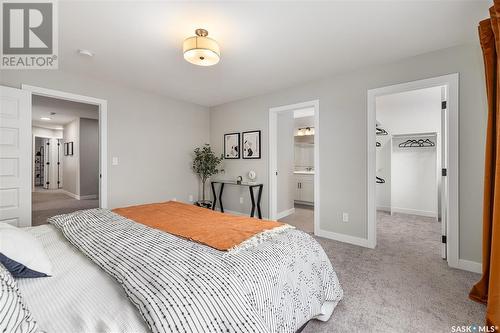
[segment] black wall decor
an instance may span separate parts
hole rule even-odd
[[[64,144],[64,155],[67,156],[72,156],[73,154],[73,142],[67,142],[65,143]]]
[[[243,159],[261,159],[261,130],[256,130],[252,131],[243,132],[242,135]]]
[[[227,159],[239,159],[241,150],[240,149],[240,133],[227,133],[229,134],[224,134],[224,158]]]

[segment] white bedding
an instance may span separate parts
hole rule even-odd
[[[49,333],[60,333],[135,332],[149,332],[147,326],[134,305],[131,304],[123,289],[116,281],[88,259],[69,243],[56,228],[50,225],[45,225],[37,227],[26,229],[41,241],[53,265],[53,277],[32,279],[18,279],[18,284],[27,305],[31,311],[40,328]]]
[[[54,276],[49,278],[27,279],[18,279],[18,284],[27,304],[40,328],[49,333],[67,333],[144,332],[150,332],[149,328],[137,309],[127,297],[124,290],[120,284],[70,244],[58,229],[50,224],[37,227],[25,229],[41,241],[53,265]],[[312,317],[324,321],[328,320],[339,300],[332,301],[326,300]],[[263,316],[270,316],[267,320],[273,321],[274,315],[268,311],[264,311]],[[252,270],[256,267],[240,267],[242,271]],[[292,278],[288,283],[294,283]],[[285,281],[292,277],[285,277]]]

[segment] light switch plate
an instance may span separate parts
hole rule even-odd
[[[118,157],[112,157],[112,165],[118,165],[119,163]]]
[[[348,222],[349,220],[349,214],[345,212],[343,212],[342,217],[343,222]]]

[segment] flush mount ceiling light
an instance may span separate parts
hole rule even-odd
[[[184,40],[183,47],[184,59],[189,62],[196,65],[203,66],[210,66],[214,65],[218,63],[220,59],[220,51],[219,46],[216,41],[208,37],[208,31],[203,29],[195,29],[196,36],[190,37]]]
[[[49,121],[53,118],[47,117],[42,117],[40,119],[45,121]]]
[[[93,57],[94,55],[95,54],[91,51],[86,49],[78,49],[77,52],[81,55],[88,57]]]

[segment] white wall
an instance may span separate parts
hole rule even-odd
[[[294,123],[293,112],[285,112],[277,114],[277,166],[278,170],[277,185],[277,214],[288,211],[294,208],[294,200],[296,189],[295,190],[294,173]]]
[[[419,148],[399,148],[398,145],[406,141],[409,137],[393,137],[392,144],[391,167],[391,211],[396,212],[419,215],[437,218],[438,214],[437,158],[437,151],[436,147]],[[436,137],[430,137],[429,139],[436,143]],[[385,184],[380,184],[377,189],[381,188]]]
[[[164,201],[175,197],[179,200],[187,201],[190,194],[197,198],[199,191],[199,180],[191,170],[192,152],[194,148],[209,141],[209,111],[205,107],[134,89],[118,84],[94,80],[58,70],[49,71],[37,70],[15,71],[3,69],[0,73],[0,84],[20,89],[21,84],[26,84],[104,99],[108,101],[108,204],[111,208],[141,203]],[[111,166],[111,159],[114,155],[119,158],[119,165]]]
[[[383,145],[376,149],[377,161],[377,176],[384,178],[387,182],[376,186],[377,193],[376,206],[385,210],[392,206],[394,211],[406,212],[433,216],[440,213],[440,187],[441,179],[439,171],[441,167],[440,155],[441,109],[441,87],[435,87],[376,97],[376,117],[382,128],[390,133],[386,136],[377,136],[377,141]],[[416,133],[431,133],[437,133],[436,144],[436,149],[397,149],[400,139],[391,147],[390,139],[392,135]],[[426,175],[431,169],[435,173],[432,175]]]
[[[376,210],[391,211],[391,164],[392,146],[391,135],[386,135],[384,136],[377,136],[376,141],[380,143],[381,147],[376,147],[376,176],[385,180],[385,183],[376,183]]]
[[[295,136],[295,170],[303,170],[306,168],[314,168],[314,137],[308,136]],[[295,118],[295,134],[299,128],[310,127],[314,127],[314,116],[308,116],[304,117]]]
[[[63,126],[63,144],[73,142],[73,155],[63,155],[63,175],[64,181],[63,186],[63,190],[68,192],[76,196],[80,196],[80,166],[79,162],[80,150],[79,140],[80,126],[80,117]]]
[[[79,141],[80,148],[79,151],[79,170],[80,196],[93,196],[98,197],[99,189],[99,139],[98,120],[85,118],[80,118]]]
[[[373,66],[271,93],[217,106],[211,108],[211,142],[217,152],[222,152],[223,133],[253,129],[262,129],[263,159],[253,161],[239,160],[225,161],[226,177],[232,178],[251,169],[256,170],[260,180],[264,181],[263,212],[266,216],[268,212],[268,108],[318,99],[320,104],[320,152],[321,186],[320,229],[363,239],[367,239],[367,90],[390,85],[458,72],[460,76],[460,181],[460,259],[481,262],[481,228],[485,132],[487,115],[482,58],[479,46],[475,44],[454,47],[406,59],[389,64]],[[249,211],[249,206],[240,206],[234,189],[228,188],[225,192],[225,207],[229,210]],[[349,212],[350,219],[348,223],[342,222],[342,212]]]

